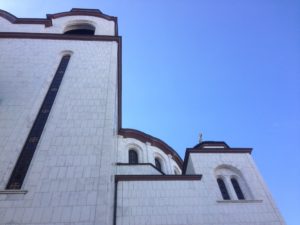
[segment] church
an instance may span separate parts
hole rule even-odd
[[[74,8],[70,11],[53,14],[47,14],[46,18],[20,18],[0,9],[0,189],[0,225],[16,224],[33,225],[45,224],[50,225],[143,225],[284,225],[285,223],[270,193],[251,156],[252,148],[234,148],[222,141],[202,141],[187,149],[183,160],[175,150],[162,140],[140,131],[122,127],[122,39],[118,32],[118,22],[116,17],[107,15],[96,9],[84,9]]]

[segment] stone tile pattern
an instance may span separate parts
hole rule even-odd
[[[26,195],[0,194],[0,224],[110,224],[112,220],[113,196],[113,164],[116,154],[115,147],[117,116],[116,98],[117,94],[117,42],[47,40],[13,39],[0,39],[0,46],[0,148],[0,190],[4,189],[33,122],[61,59],[63,51],[72,51],[73,53],[44,130],[22,188],[29,191]]]
[[[163,171],[167,174],[174,174],[176,164],[171,156],[150,144],[129,138],[125,139],[117,135],[117,42],[22,39],[0,39],[0,203],[0,225],[14,224],[35,225],[39,224],[56,225],[90,225],[94,224],[111,225],[113,220],[114,196],[114,174],[135,174],[132,168],[122,171],[116,166],[116,162],[128,163],[128,149],[133,148],[138,150],[141,162],[154,164],[155,157],[160,157],[163,161]],[[117,224],[132,225],[154,224],[225,225],[281,225],[285,224],[269,192],[249,154],[191,154],[187,168],[187,174],[203,174],[202,181],[123,181],[118,183]],[[64,51],[72,52],[72,56],[48,119],[22,188],[28,190],[28,194],[3,194],[5,187],[60,61]],[[88,16],[61,17],[52,21],[54,26],[46,28],[42,25],[30,25],[12,24],[4,18],[0,18],[0,32],[29,32],[62,33],[69,22],[90,21],[96,25],[96,35],[114,35],[114,25],[112,21]],[[231,165],[241,171],[252,193],[253,201],[227,202],[221,201],[221,195],[217,185],[214,170],[221,165]],[[146,168],[136,170],[136,174],[143,173],[154,174]]]
[[[117,168],[117,174],[122,175],[161,175],[161,173],[153,167],[150,165],[140,165],[136,164],[138,165],[128,165],[122,166],[124,165],[118,165]]]
[[[249,154],[213,154],[191,154],[190,162],[193,168],[194,174],[203,174],[202,180],[198,181],[123,181],[118,183],[117,225],[155,225],[159,224],[180,225],[240,225],[283,225],[285,224],[271,196]],[[223,165],[231,165],[241,171],[252,193],[253,198],[246,201],[242,201],[228,202],[222,201],[222,197],[216,181],[214,172],[217,167]]]

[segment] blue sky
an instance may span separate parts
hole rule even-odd
[[[204,0],[179,0],[167,1],[118,0],[102,1],[82,0],[72,1],[50,0],[46,1],[34,0],[1,0],[0,8],[10,12],[19,17],[45,17],[46,13],[68,11],[73,7],[98,8],[105,13],[119,18],[119,32],[123,39],[123,127],[135,128],[160,138],[169,144],[183,157],[186,148],[197,144],[199,131],[203,133],[204,140],[217,140],[224,141],[232,147],[254,147],[253,156],[288,225],[299,225],[300,179],[300,46],[300,1],[280,0]]]

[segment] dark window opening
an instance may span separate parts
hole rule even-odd
[[[239,184],[237,180],[235,178],[231,178],[231,182],[238,198],[239,200],[243,200],[245,199],[244,194],[243,194]]]
[[[158,158],[155,158],[155,164],[156,168],[160,170],[161,171],[162,171],[161,164]]]
[[[94,35],[95,33],[95,27],[89,24],[75,24],[77,25],[72,25],[68,27],[64,33],[64,34],[71,35]]]
[[[138,164],[138,155],[136,151],[134,150],[129,150],[129,164]]]
[[[71,30],[64,33],[64,34],[79,35],[94,35],[94,32],[96,31],[85,29],[77,29],[75,30]]]
[[[65,72],[70,59],[70,55],[65,55],[67,56],[63,56],[46,95],[35,120],[30,131],[17,161],[10,178],[6,187],[8,189],[21,189],[23,182],[29,167],[35,151],[41,136],[46,123],[57,93]]]
[[[224,200],[230,200],[230,197],[225,184],[223,180],[224,179],[218,178],[217,181],[220,191]]]

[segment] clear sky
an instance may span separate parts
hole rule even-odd
[[[68,0],[0,0],[0,8],[10,12],[18,17],[45,17],[46,13],[69,11],[72,7],[97,8],[106,14],[119,17],[119,32],[123,39],[123,127],[135,128],[162,139],[171,146],[183,157],[186,148],[197,144],[199,131],[203,133],[204,140],[225,141],[230,147],[253,147],[253,156],[288,225],[299,225],[300,197],[300,1],[282,0],[162,0],[105,0]]]

